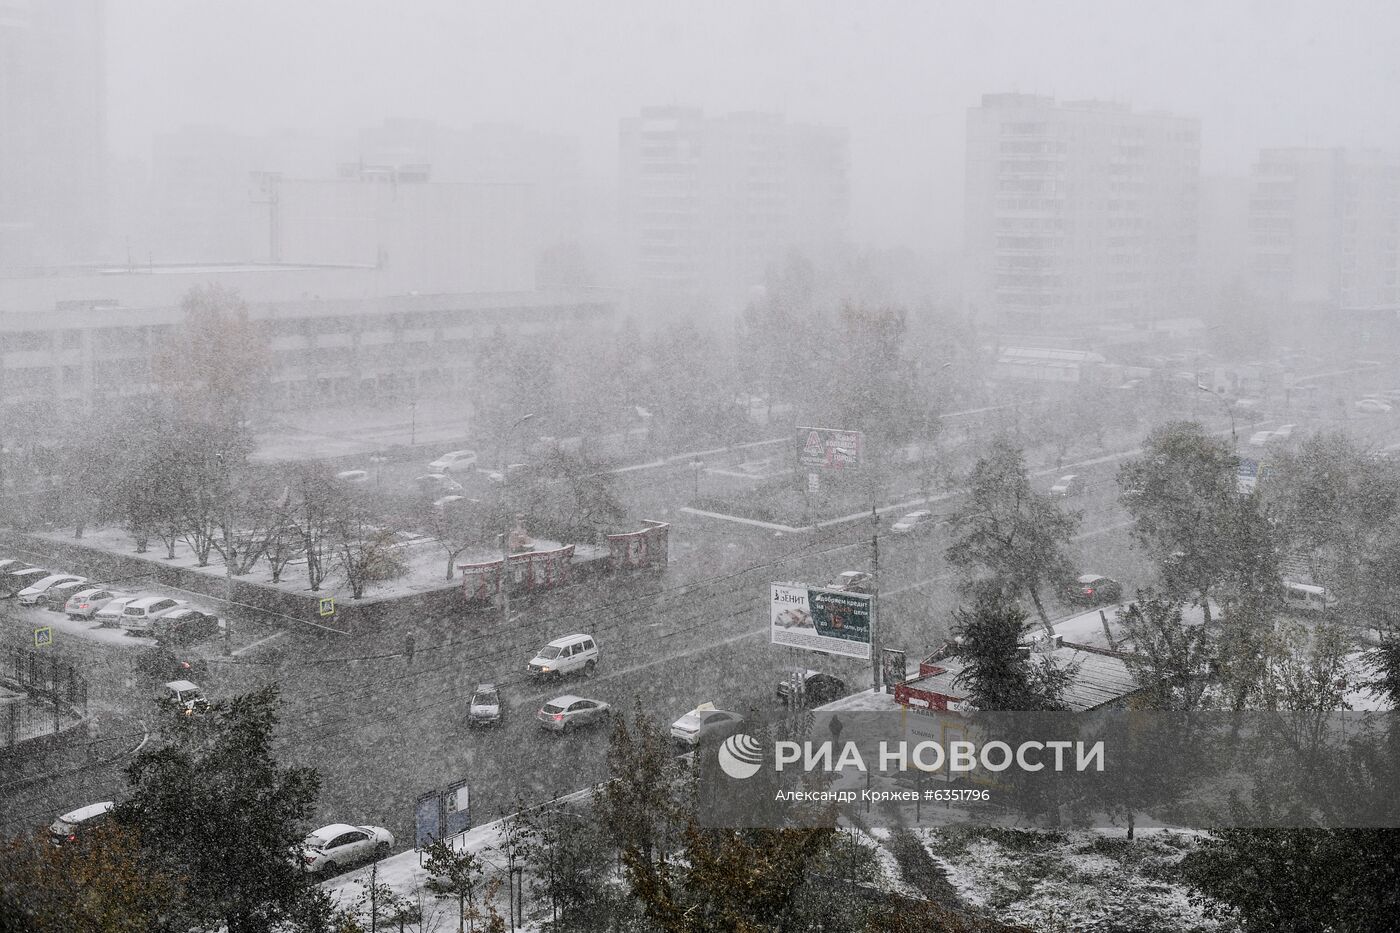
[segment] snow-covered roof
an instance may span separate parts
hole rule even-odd
[[[1140,688],[1122,658],[1073,645],[1064,646],[1038,656],[1051,658],[1061,669],[1077,664],[1078,670],[1062,695],[1063,702],[1071,711],[1086,711],[1114,702]],[[966,666],[958,658],[947,658],[936,663],[941,671],[911,682],[916,689],[943,696],[953,701],[968,699],[966,688],[956,683]]]

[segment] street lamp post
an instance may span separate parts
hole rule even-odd
[[[1205,392],[1221,403],[1230,421],[1231,429],[1232,443],[1237,444],[1237,438],[1236,425],[1232,409],[1226,400],[1214,392],[1208,387],[1198,382],[1195,387],[1201,391]]]
[[[503,630],[509,627],[510,620],[509,599],[509,564],[512,511],[509,493],[510,471],[502,464],[501,480],[502,488],[502,500],[505,507],[505,520],[501,539],[502,555],[502,568],[500,578],[500,586]],[[516,420],[505,433],[502,443],[502,460],[506,457],[513,432],[522,424],[534,418],[536,413],[529,413]]]

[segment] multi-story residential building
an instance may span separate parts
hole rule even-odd
[[[747,112],[707,118],[699,108],[655,107],[620,122],[622,222],[631,280],[638,294],[725,301],[744,297],[753,286],[762,284],[767,267],[794,249],[820,260],[845,242],[849,220],[849,138],[844,129],[788,123],[780,114]]]
[[[1249,212],[1251,281],[1255,291],[1266,299],[1301,308],[1369,308],[1400,305],[1400,154],[1370,150],[1288,148],[1263,150],[1253,168]]]
[[[105,212],[104,173],[106,154],[105,50],[102,0],[0,0],[0,268],[48,267],[98,258]]]
[[[965,232],[967,256],[965,290],[971,311],[1002,333],[1069,334],[1103,322],[1147,322],[1184,313],[1194,300],[1199,162],[1199,120],[1170,114],[1133,112],[1127,105],[1097,101],[1056,102],[1055,98],[1021,94],[988,94],[968,112]]]
[[[235,290],[248,306],[249,319],[269,337],[272,407],[305,407],[388,398],[426,397],[463,388],[478,347],[499,333],[528,334],[607,326],[615,310],[615,295],[600,289],[411,293],[391,286],[392,279],[374,266],[251,265],[147,266],[0,279],[0,417],[11,436],[35,420],[69,419],[158,391],[151,364],[161,344],[185,320],[180,302],[192,287],[215,284]]]

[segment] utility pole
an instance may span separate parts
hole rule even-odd
[[[872,537],[871,542],[872,564],[872,582],[869,614],[870,618],[872,667],[873,675],[873,693],[879,693],[883,690],[881,663],[877,621],[877,613],[879,582],[879,517],[876,505],[872,503]]]
[[[503,448],[501,469],[502,499],[505,509],[505,520],[502,538],[502,565],[500,579],[500,587],[502,614],[502,631],[508,630],[510,621],[509,598],[509,566],[511,523],[512,519],[511,500],[509,494],[510,472],[504,461],[512,433],[523,423],[535,417],[535,413],[528,413],[513,423],[507,431],[503,443]]]

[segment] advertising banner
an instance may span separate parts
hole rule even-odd
[[[646,520],[647,527],[641,531],[607,536],[611,564],[613,570],[635,569],[653,567],[664,568],[668,561],[669,523]]]
[[[870,595],[808,587],[801,584],[770,584],[770,619],[772,644],[805,649],[868,660],[871,656]]]
[[[798,427],[797,432],[798,463],[805,469],[820,468],[838,470],[859,468],[863,461],[863,436],[862,432],[822,428]]]

